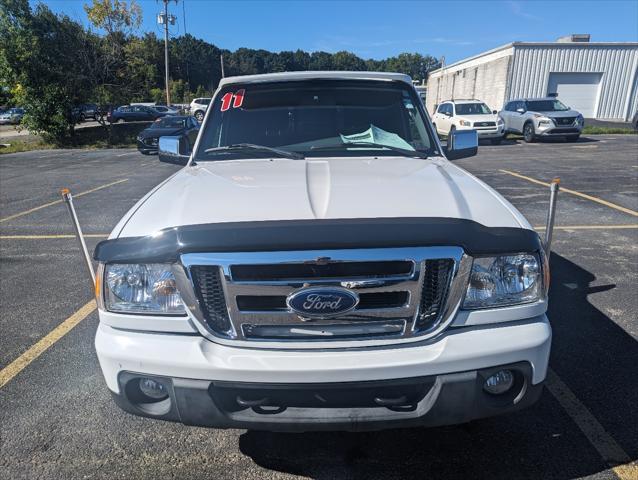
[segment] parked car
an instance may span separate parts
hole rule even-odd
[[[631,122],[634,129],[634,130],[638,131],[638,112],[637,110],[633,117]]]
[[[158,118],[166,116],[167,114],[156,110],[150,107],[141,105],[136,105],[132,106],[122,106],[109,112],[107,116],[107,120],[112,123],[133,121],[153,121]]]
[[[199,122],[203,121],[206,111],[211,101],[211,98],[196,98],[191,102],[190,107],[190,114],[194,116]]]
[[[88,119],[96,120],[99,118],[100,114],[99,108],[97,104],[83,104],[79,106],[79,121],[85,121]]]
[[[0,115],[0,124],[20,124],[25,113],[24,109],[20,108],[11,108],[5,112]]]
[[[160,105],[156,105],[152,107],[150,107],[157,111],[161,113],[164,113],[168,115],[179,115],[179,109],[173,106]]]
[[[500,144],[503,137],[503,122],[498,116],[496,110],[492,110],[483,102],[479,100],[450,100],[440,103],[432,119],[433,125],[439,135],[448,136],[452,130],[476,130],[480,139],[489,139],[492,144]]]
[[[322,430],[361,430],[453,424],[517,410],[533,404],[541,395],[550,353],[551,328],[547,318],[548,262],[542,241],[528,221],[501,195],[448,160],[477,155],[478,137],[474,130],[451,131],[449,145],[443,150],[408,75],[376,72],[293,72],[222,78],[193,149],[185,136],[162,136],[159,142],[159,160],[184,166],[131,209],[108,238],[96,247],[99,324],[94,345],[106,383],[119,407],[136,415],[208,427],[295,431]]]
[[[182,116],[170,115],[158,119],[149,127],[141,132],[137,138],[137,147],[140,152],[144,154],[156,153],[158,150],[158,141],[161,136],[187,136],[190,146],[194,145],[199,129],[199,124],[192,116]]]
[[[551,137],[563,137],[568,141],[573,142],[577,141],[584,126],[584,118],[579,112],[571,109],[554,97],[546,97],[544,98],[516,99],[508,101],[499,115],[503,119],[505,134],[511,133],[522,134],[525,142],[535,142],[538,138]]]

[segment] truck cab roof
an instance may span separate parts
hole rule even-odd
[[[373,72],[363,71],[359,72],[343,71],[304,71],[300,72],[286,72],[252,75],[227,77],[222,79],[219,84],[219,89],[226,85],[239,83],[243,84],[250,83],[297,81],[315,79],[332,79],[339,80],[343,79],[366,80],[395,81],[401,81],[412,86],[412,81],[410,75],[388,72]]]

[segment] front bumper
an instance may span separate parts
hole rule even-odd
[[[583,126],[579,124],[567,125],[562,125],[558,126],[552,123],[550,126],[545,124],[536,126],[536,135],[546,137],[557,136],[574,135],[580,135],[582,131]]]
[[[237,348],[218,344],[196,335],[179,335],[142,333],[120,330],[100,324],[96,338],[97,354],[108,386],[123,409],[135,414],[196,425],[223,428],[253,428],[271,430],[363,430],[415,425],[438,425],[458,423],[519,409],[531,404],[538,398],[546,374],[551,340],[551,329],[545,314],[525,321],[487,326],[448,329],[445,333],[429,341],[395,347],[330,350],[281,350]],[[140,376],[160,378],[166,384],[170,395],[168,405],[149,410],[130,389]],[[482,391],[483,378],[504,366],[515,370],[520,381],[512,396],[492,397]],[[376,398],[402,398],[409,404],[391,408],[369,403]],[[267,402],[254,406],[239,405],[238,396],[250,403],[265,398]]]
[[[542,392],[542,384],[531,384],[532,368],[529,363],[522,362],[485,369],[423,377],[369,382],[284,384],[222,382],[164,377],[149,377],[164,384],[169,394],[167,399],[150,404],[140,399],[138,385],[140,375],[123,371],[119,376],[121,394],[112,393],[118,407],[132,414],[204,427],[250,429],[277,431],[296,431],[337,430],[360,431],[419,426],[436,426],[465,423],[478,418],[487,417],[522,409],[535,403]],[[516,379],[511,391],[502,395],[490,395],[481,388],[487,378],[505,367],[513,372]]]
[[[146,153],[157,153],[158,151],[158,145],[150,145],[143,142],[139,140],[137,140],[137,147],[138,151]]]
[[[498,126],[500,127],[487,129],[481,128],[476,128],[478,135],[479,139],[494,139],[503,137],[503,126]]]

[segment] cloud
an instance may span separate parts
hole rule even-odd
[[[539,21],[543,19],[536,15],[531,14],[527,12],[523,11],[523,7],[522,2],[518,1],[512,1],[507,2],[508,5],[513,15],[527,19]]]

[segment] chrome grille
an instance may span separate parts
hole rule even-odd
[[[434,259],[426,261],[425,273],[421,291],[420,306],[418,317],[415,323],[416,330],[422,331],[431,328],[436,322],[445,302],[447,294],[453,267],[453,261],[450,259]]]
[[[314,342],[377,339],[393,342],[435,334],[447,325],[458,307],[465,287],[471,263],[459,247],[415,248],[272,252],[217,253],[186,254],[181,257],[185,275],[177,277],[180,290],[194,316],[212,337],[223,340]],[[320,319],[301,318],[287,307],[286,300],[289,295],[299,289],[314,286],[337,286],[355,291],[361,300],[354,310],[336,318]]]
[[[569,125],[573,125],[576,119],[576,117],[556,117],[552,118],[556,125],[562,126]]]
[[[221,333],[228,334],[231,330],[227,307],[222,285],[219,267],[209,266],[191,266],[191,273],[195,294],[201,307],[204,318],[206,322],[213,330]]]

